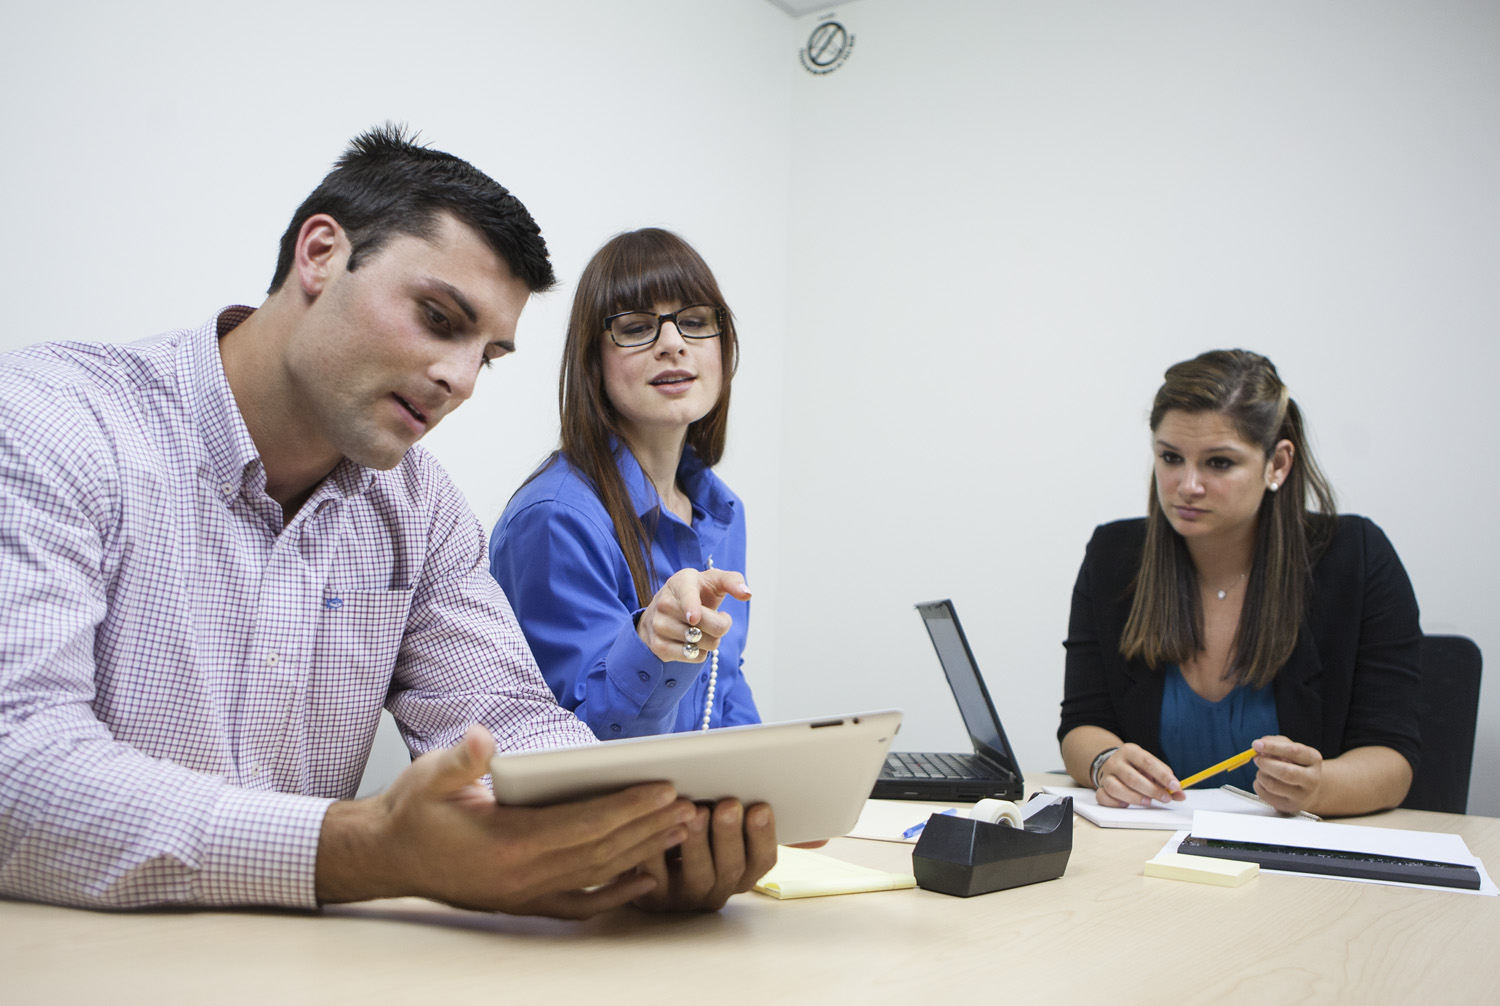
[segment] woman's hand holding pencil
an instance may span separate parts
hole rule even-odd
[[[1258,770],[1254,788],[1259,797],[1282,813],[1293,814],[1318,806],[1325,776],[1323,756],[1319,750],[1278,735],[1260,738],[1254,742]]]
[[[1254,759],[1259,770],[1255,785],[1256,794],[1264,801],[1284,813],[1295,814],[1315,802],[1321,783],[1322,756],[1316,749],[1280,736],[1269,736],[1256,740],[1251,748],[1178,781],[1170,767],[1149,752],[1135,744],[1122,744],[1099,768],[1096,798],[1102,806],[1120,807],[1186,799],[1184,790],[1220,774],[1238,768]]]
[[[1184,800],[1186,789],[1220,774],[1237,769],[1261,755],[1287,762],[1289,773],[1296,781],[1267,778],[1278,789],[1301,789],[1315,783],[1317,766],[1308,764],[1307,752],[1317,755],[1316,751],[1282,737],[1270,737],[1258,739],[1253,747],[1178,781],[1169,766],[1138,745],[1125,744],[1113,753],[1100,769],[1096,799],[1104,806],[1148,805],[1154,801]],[[1260,797],[1271,803],[1301,804],[1307,794],[1275,792],[1280,799],[1273,802],[1264,791]],[[1256,791],[1263,789],[1257,781]]]
[[[1099,769],[1096,799],[1101,806],[1120,807],[1132,805],[1149,805],[1154,801],[1163,802],[1186,799],[1170,767],[1139,745],[1127,743],[1115,750]]]

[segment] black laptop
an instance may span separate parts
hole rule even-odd
[[[970,736],[974,751],[965,754],[890,752],[872,791],[873,798],[970,802],[989,797],[1020,801],[1025,783],[950,599],[917,604]]]

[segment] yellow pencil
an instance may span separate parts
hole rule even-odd
[[[1252,748],[1203,770],[1180,781],[1181,788],[1185,789],[1193,785],[1219,773],[1236,769],[1244,765],[1256,756],[1256,751]]]

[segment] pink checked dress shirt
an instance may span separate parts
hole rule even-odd
[[[48,343],[0,357],[0,895],[89,907],[256,904],[314,907],[315,848],[327,804],[355,794],[384,704],[416,753],[452,744],[473,721],[489,725],[503,750],[592,742],[592,733],[553,701],[501,590],[487,572],[483,530],[441,467],[418,445],[390,472],[341,463],[284,528],[280,506],[265,494],[265,473],[223,373],[216,340],[251,312],[231,307],[196,330],[182,330],[130,345]]]

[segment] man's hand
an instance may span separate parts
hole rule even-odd
[[[776,864],[775,822],[770,806],[757,803],[744,812],[738,799],[719,800],[714,808],[700,807],[688,828],[688,837],[677,853],[656,857],[636,869],[656,879],[655,889],[633,901],[639,907],[651,910],[719,910],[733,894],[746,892]]]
[[[716,609],[728,595],[747,601],[751,596],[742,574],[728,570],[710,569],[706,570],[684,569],[673,574],[660,589],[637,621],[637,634],[652,653],[663,661],[701,662],[706,654],[715,649],[732,624],[732,617]]]
[[[544,808],[507,807],[496,804],[490,791],[478,783],[496,746],[485,728],[473,725],[458,745],[417,758],[379,797],[333,803],[323,821],[316,868],[316,889],[320,903],[397,896],[424,896],[465,908],[581,919],[653,894],[665,875],[653,867],[669,849],[686,841],[699,810],[665,783],[642,784],[605,797]],[[752,840],[756,865],[765,858],[765,850]],[[718,880],[707,888],[710,895],[718,890]]]

